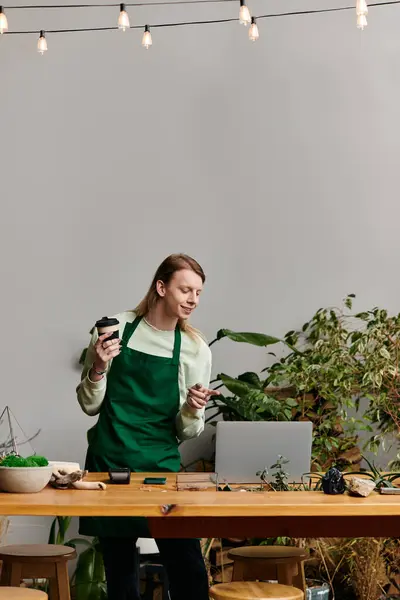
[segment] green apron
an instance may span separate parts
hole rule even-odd
[[[85,468],[91,472],[107,472],[111,468],[130,468],[132,472],[178,472],[180,468],[180,458],[175,423],[180,404],[179,381],[179,363],[181,343],[181,333],[178,326],[175,331],[174,346],[172,359],[147,354],[128,347],[128,342],[142,319],[139,316],[134,322],[125,324],[122,340],[121,353],[114,359],[107,377],[107,387],[105,396],[96,425],[88,431],[89,446],[86,459]],[[81,517],[79,531],[83,535],[107,537],[151,537],[147,524],[147,519],[139,517]]]

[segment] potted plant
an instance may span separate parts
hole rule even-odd
[[[3,492],[18,493],[33,493],[40,492],[49,483],[52,472],[52,468],[45,457],[32,455],[26,458],[17,455],[11,454],[0,460],[0,488]]]
[[[341,307],[321,308],[297,331],[289,331],[282,339],[258,333],[241,333],[222,328],[210,345],[225,338],[264,347],[281,344],[284,354],[281,358],[269,351],[274,360],[260,374],[247,372],[234,378],[221,373],[215,381],[217,388],[224,386],[231,394],[213,400],[208,407],[225,419],[236,420],[311,420],[314,426],[313,467],[325,470],[334,464],[341,468],[359,470],[361,459],[358,434],[361,430],[371,432],[367,448],[374,451],[391,437],[400,446],[400,315],[390,316],[385,309],[376,308],[360,313],[353,313],[354,294],[348,294]],[[360,409],[361,398],[369,402],[360,419],[353,415]],[[397,459],[391,463],[390,468],[400,467],[400,452]]]
[[[387,310],[376,307],[368,311],[356,314],[358,328],[350,335],[350,353],[354,358],[360,373],[360,390],[358,395],[369,400],[368,407],[364,415],[378,430],[377,434],[371,436],[370,447],[374,449],[391,436],[400,451],[400,314],[394,315],[389,315]],[[392,464],[390,468],[400,468],[400,453]]]
[[[225,329],[219,331],[216,338],[210,345],[223,338],[260,346],[281,345],[286,354],[278,360],[274,352],[267,353],[275,359],[261,374],[247,372],[235,378],[221,373],[214,382],[218,388],[224,386],[232,395],[224,395],[212,400],[207,408],[214,409],[214,414],[206,421],[212,421],[218,413],[226,420],[311,420],[314,426],[312,456],[314,469],[326,469],[335,464],[342,468],[358,468],[362,456],[358,445],[358,429],[370,429],[370,425],[349,416],[348,411],[355,406],[352,390],[359,385],[359,375],[350,369],[348,364],[347,331],[344,320],[339,309],[320,309],[298,332],[290,331],[282,339],[258,333],[240,333]]]

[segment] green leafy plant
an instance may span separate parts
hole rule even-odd
[[[274,481],[268,481],[267,477],[269,473],[268,469],[266,467],[261,471],[257,472],[257,476],[260,477],[261,481],[265,484],[271,489],[275,491],[288,491],[292,489],[288,481],[289,474],[285,471],[284,466],[288,464],[290,461],[281,455],[278,455],[277,462],[270,467],[271,470],[275,470],[275,472],[270,474],[273,476]]]
[[[365,427],[364,423],[348,417],[347,408],[352,405],[351,391],[343,373],[347,368],[339,358],[345,354],[339,351],[346,337],[343,324],[334,311],[320,310],[304,325],[301,332],[289,331],[282,340],[276,337],[254,333],[235,332],[225,329],[219,331],[213,343],[225,337],[236,342],[253,344],[261,347],[280,343],[282,348],[287,354],[279,360],[273,352],[267,353],[275,359],[260,375],[253,372],[246,372],[235,378],[220,373],[215,381],[216,388],[225,387],[232,395],[223,395],[211,399],[207,409],[214,411],[206,422],[213,422],[218,414],[225,420],[287,420],[310,420],[313,424],[313,462],[315,468],[325,469],[335,464],[341,467],[359,463],[361,456],[358,447],[357,427]],[[321,339],[330,340],[328,345],[321,344]]]
[[[364,456],[362,456],[362,460],[366,463],[368,468],[363,470],[358,471],[344,472],[343,475],[346,480],[346,477],[361,476],[375,483],[375,490],[379,490],[383,487],[390,488],[395,487],[394,484],[397,480],[400,480],[400,472],[391,471],[387,472],[381,470],[376,467],[375,463],[370,461]],[[306,479],[310,480],[313,489],[321,489],[322,485],[321,485],[324,474],[319,472],[311,472],[302,474],[302,480],[303,484]]]
[[[289,482],[289,475],[285,470],[285,465],[289,464],[290,461],[281,455],[278,455],[277,462],[270,467],[271,471],[275,470],[275,472],[270,472],[273,478],[273,482],[268,479],[269,471],[267,467],[257,472],[256,475],[260,478],[262,486],[261,489],[265,486],[274,491],[319,491],[322,486],[322,474],[318,473],[307,473],[302,476],[301,484],[298,484]]]
[[[390,317],[386,310],[377,308],[364,312],[353,314],[354,293],[345,298],[342,307],[321,308],[297,331],[289,331],[282,339],[264,334],[237,332],[221,328],[212,344],[225,338],[262,347],[279,344],[285,355],[279,360],[273,352],[267,353],[275,359],[260,373],[247,372],[235,378],[221,373],[215,381],[216,388],[225,387],[230,393],[211,400],[208,408],[214,412],[206,421],[211,423],[218,414],[225,420],[310,420],[313,424],[313,468],[325,470],[336,464],[337,468],[357,470],[361,461],[361,452],[359,446],[359,431],[371,432],[368,444],[369,449],[376,451],[380,444],[392,434],[400,441],[400,315]],[[364,397],[370,402],[361,419],[355,416]],[[400,452],[398,458],[390,464],[391,468],[400,468]]]
[[[305,324],[300,332],[289,332],[286,337],[289,342],[302,348],[302,356],[292,353],[271,367],[269,382],[287,382],[295,387],[297,394],[305,399],[308,393],[312,394],[318,402],[339,415],[341,427],[345,423],[348,436],[364,429],[371,433],[368,446],[373,452],[390,434],[399,437],[400,427],[399,393],[400,385],[400,315],[389,316],[388,311],[376,307],[366,312],[353,313],[354,294],[350,294],[344,301],[344,306],[340,308],[319,309],[311,320]],[[361,419],[349,418],[349,409],[359,409],[363,397],[370,402]],[[335,436],[330,435],[330,439],[325,438],[326,450],[335,445]],[[335,425],[323,419],[319,429]],[[373,431],[372,425],[378,428],[378,433]]]
[[[219,374],[214,382],[217,389],[224,386],[232,395],[230,396],[224,395],[212,398],[208,408],[213,410],[213,414],[206,422],[213,420],[217,415],[221,415],[226,420],[291,420],[291,401],[283,403],[267,393],[265,389],[265,382],[256,372],[246,372],[235,378],[223,373]],[[278,338],[264,334],[248,332],[237,332],[227,329],[222,329],[217,332],[217,337],[210,343],[210,347],[216,342],[225,338],[240,343],[251,344],[260,347],[265,347],[281,342]]]
[[[360,463],[361,455],[358,445],[358,431],[371,428],[363,420],[350,417],[349,410],[357,408],[353,393],[360,388],[360,375],[349,352],[349,326],[347,320],[353,297],[352,294],[345,299],[343,308],[332,308],[320,309],[302,327],[300,331],[289,331],[284,338],[287,343],[299,351],[290,352],[280,360],[272,364],[268,370],[267,386],[273,386],[289,390],[299,405],[293,420],[310,420],[313,424],[313,460],[314,466],[325,470],[334,464],[340,468],[349,468]]]
[[[368,464],[368,469],[364,471],[354,472],[350,475],[360,475],[369,479],[375,483],[375,489],[378,490],[383,487],[390,488],[394,487],[394,482],[400,478],[400,472],[395,472],[385,473],[378,469],[373,462],[371,462],[365,457],[363,457],[364,461]],[[349,475],[345,473],[344,476]]]
[[[364,416],[373,424],[378,426],[379,434],[370,438],[370,445],[373,449],[379,446],[388,434],[394,435],[400,443],[400,314],[390,316],[386,310],[375,307],[371,310],[354,315],[358,324],[357,330],[350,335],[350,352],[359,370],[361,380],[359,395],[369,400],[369,405]],[[400,467],[400,455],[397,462]]]
[[[10,454],[0,461],[0,466],[5,467],[17,467],[21,468],[32,467],[39,467],[48,466],[48,461],[45,457],[33,455],[26,458],[14,454]]]
[[[66,537],[71,521],[71,517],[56,517],[52,523],[50,530],[48,543],[66,545],[74,548],[77,550],[81,547],[82,549],[78,556],[76,567],[71,578],[71,589],[74,600],[107,600],[107,596],[104,563],[98,539],[96,538],[90,541],[84,538],[73,538],[68,540]]]
[[[51,525],[49,533],[48,544],[69,545],[66,539],[67,532],[70,526],[72,519],[71,517],[55,517]]]
[[[87,547],[79,554],[75,571],[71,579],[71,587],[75,600],[107,600],[107,592],[103,559],[98,539],[94,538],[92,541],[87,543]]]
[[[218,375],[217,380],[220,384],[219,387],[224,386],[233,395],[229,396],[224,395],[212,398],[207,408],[214,409],[213,415],[206,422],[214,421],[216,416],[219,414],[226,420],[264,421],[268,420],[287,421],[292,419],[292,409],[297,403],[291,398],[280,400],[268,393],[265,388],[265,381],[260,379],[259,375],[253,372],[246,372],[234,378],[222,373]]]

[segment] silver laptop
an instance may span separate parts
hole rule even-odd
[[[271,465],[275,464],[280,454],[290,461],[284,466],[284,470],[289,474],[288,481],[299,483],[303,474],[311,470],[312,422],[238,422],[222,421],[217,423],[216,438],[216,464],[215,469],[220,482],[224,481],[228,483],[260,483],[260,478],[255,474],[267,467],[269,473],[266,480],[272,480],[274,470],[270,469]]]

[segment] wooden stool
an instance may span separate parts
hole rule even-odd
[[[273,580],[277,580],[279,584],[293,586],[301,590],[306,594],[306,586],[304,570],[304,561],[307,557],[306,551],[300,548],[287,546],[248,546],[230,550],[227,557],[234,561],[232,581]]]
[[[76,557],[76,551],[70,547],[58,545],[44,545],[31,544],[27,545],[16,545],[0,547],[0,558],[3,562],[0,586],[6,586],[19,587],[22,579],[39,578],[49,579],[50,583],[50,600],[70,600],[70,591],[68,569],[67,562]]]
[[[294,587],[278,584],[247,582],[234,582],[225,584],[217,584],[210,589],[210,596],[215,600],[304,600],[304,595],[302,591]]]
[[[6,587],[0,587],[0,600],[47,600],[48,598],[47,594],[41,591],[26,588]]]

